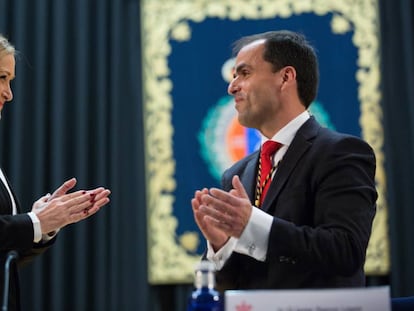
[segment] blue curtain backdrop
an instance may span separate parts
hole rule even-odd
[[[14,101],[5,107],[0,124],[0,160],[2,167],[11,181],[25,211],[30,210],[32,202],[43,194],[56,188],[65,179],[75,176],[78,180],[78,188],[89,188],[101,185],[112,189],[111,204],[99,213],[85,222],[69,226],[61,232],[54,247],[22,270],[21,281],[24,310],[39,311],[75,310],[79,311],[130,310],[150,310],[146,260],[145,182],[143,152],[140,45],[140,6],[138,1],[128,0],[0,0],[0,32],[7,36],[20,52],[17,63],[16,79],[13,83]]]
[[[413,126],[414,113],[414,3],[410,0],[388,1],[380,0],[381,21],[382,79],[384,121],[389,197],[390,240],[391,244],[391,280],[393,296],[414,296],[414,194],[413,190],[414,180],[414,130]]]
[[[60,233],[57,245],[23,270],[21,278],[24,310],[42,311],[75,310],[101,311],[112,310],[184,310],[189,285],[151,286],[147,284],[147,262],[145,192],[140,50],[140,1],[124,0],[53,0],[0,0],[0,32],[6,35],[21,52],[17,65],[17,78],[13,85],[15,98],[11,104],[6,105],[0,124],[0,164],[11,180],[25,210],[29,210],[34,199],[56,187],[65,179],[74,176],[79,179],[79,188],[103,185],[113,190],[111,204],[93,218],[67,228]],[[390,214],[390,233],[392,248],[392,282],[393,296],[414,295],[413,241],[414,203],[412,164],[414,134],[410,126],[414,118],[413,73],[414,10],[410,0],[391,1],[380,0],[381,18],[383,99]]]

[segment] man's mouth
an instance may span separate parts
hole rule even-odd
[[[236,103],[236,104],[242,101],[244,99],[240,96],[236,96],[234,99],[234,100]]]

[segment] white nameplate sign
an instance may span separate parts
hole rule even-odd
[[[260,290],[238,291],[229,290],[225,292],[225,310],[228,311],[391,311],[390,290],[388,286],[342,289],[323,289],[301,290]]]

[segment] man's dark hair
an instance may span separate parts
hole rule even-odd
[[[308,43],[305,37],[301,34],[285,30],[280,31],[272,31],[244,37],[235,42],[233,48],[233,52],[235,56],[245,46],[257,40],[264,40],[264,46],[263,59],[273,65],[274,72],[278,71],[284,67],[291,66],[295,68],[297,75],[298,94],[301,101],[307,109],[315,98],[317,93],[319,79],[318,62],[314,48]]]

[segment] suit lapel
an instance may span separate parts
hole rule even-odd
[[[0,180],[0,214],[6,215],[8,214],[12,214],[12,204],[11,199],[9,193],[6,188],[3,182],[3,181]]]
[[[312,139],[315,137],[320,126],[313,117],[312,117],[300,127],[286,153],[281,161],[273,179],[271,183],[262,207],[263,211],[268,211],[272,202],[276,199],[287,180],[303,155],[312,145]]]
[[[10,196],[10,194],[2,180],[0,180],[0,214],[12,214],[13,205],[12,204],[12,199]],[[3,175],[13,197],[16,207],[17,213],[20,213],[20,205],[14,192],[7,177],[4,173],[4,171],[3,170]]]
[[[250,159],[246,166],[245,173],[241,178],[242,183],[248,193],[251,202],[254,204],[255,197],[256,177],[257,166],[259,156],[259,152],[257,151],[255,155]]]

